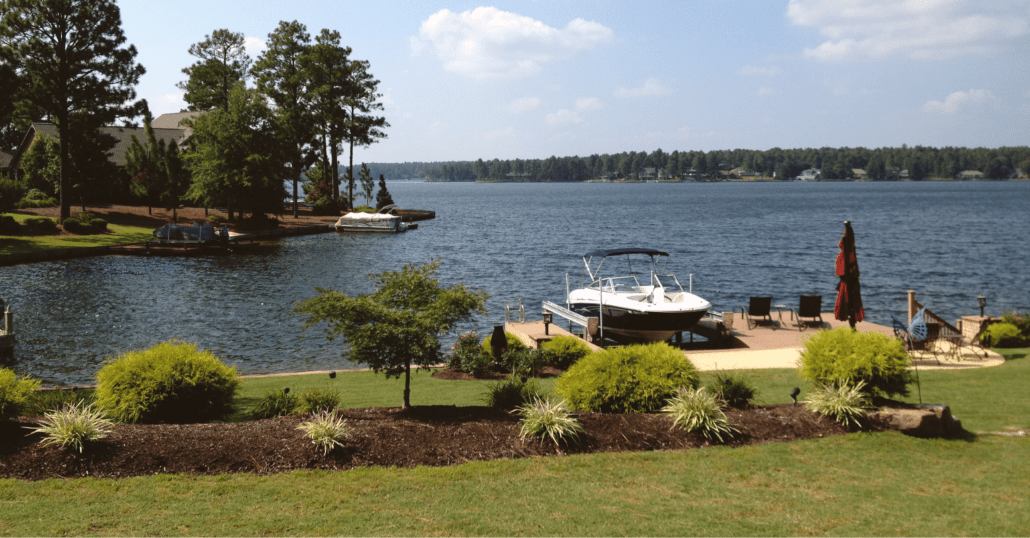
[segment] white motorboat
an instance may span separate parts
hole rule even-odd
[[[592,251],[583,257],[590,283],[584,287],[570,291],[567,278],[567,302],[569,309],[588,317],[600,317],[599,323],[604,336],[645,342],[666,341],[679,332],[690,330],[712,307],[708,301],[684,290],[675,275],[665,273],[669,254],[654,249],[634,248]],[[600,271],[610,257],[625,257],[627,272],[618,276],[603,276]],[[647,256],[651,261],[638,260],[638,265],[648,265],[647,270],[634,273],[632,259]],[[646,281],[638,280],[638,275]]]
[[[379,232],[396,233],[406,231],[410,226],[403,221],[401,216],[396,214],[397,209],[396,205],[387,205],[375,213],[361,213],[351,212],[341,216],[335,225],[335,230],[339,232]]]

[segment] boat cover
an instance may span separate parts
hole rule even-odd
[[[668,256],[668,253],[654,249],[638,248],[620,248],[622,249],[598,250],[587,253],[583,258],[592,257],[605,257],[618,255],[641,254],[652,256]]]

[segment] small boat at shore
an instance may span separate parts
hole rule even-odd
[[[588,252],[583,258],[589,282],[584,288],[570,290],[567,277],[567,302],[569,309],[587,317],[598,317],[602,332],[607,337],[626,340],[651,342],[668,340],[677,333],[690,330],[711,308],[710,302],[683,289],[675,275],[665,273],[668,256],[666,252],[643,248],[623,248]],[[607,260],[613,257],[626,258],[627,272],[618,276],[601,276],[601,270]],[[632,258],[650,257],[647,270],[634,273]],[[637,275],[646,275],[646,281],[638,280]]]
[[[351,212],[341,216],[334,226],[336,232],[374,232],[399,233],[415,227],[404,222],[402,216],[397,214],[398,208],[394,205],[387,205],[375,213],[363,213]]]
[[[202,225],[195,223],[191,225],[181,225],[168,223],[158,228],[153,232],[154,239],[148,241],[148,246],[215,246],[224,247],[229,244],[230,235],[226,225],[217,230],[209,224]]]

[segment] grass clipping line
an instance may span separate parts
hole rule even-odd
[[[32,430],[33,433],[40,433],[46,437],[42,442],[44,446],[51,445],[57,445],[67,448],[75,448],[82,454],[85,442],[94,441],[105,437],[112,431],[113,423],[107,419],[103,410],[96,408],[92,404],[86,405],[81,401],[74,404],[66,405],[55,411],[46,414],[41,422],[41,426]]]
[[[731,425],[722,409],[724,404],[716,395],[707,391],[703,386],[697,389],[681,388],[678,395],[668,400],[662,412],[670,415],[673,421],[673,427],[680,427],[689,432],[698,432],[708,439],[716,438],[719,442],[724,442],[723,435],[731,437],[739,431]]]

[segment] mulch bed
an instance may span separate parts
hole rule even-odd
[[[324,455],[296,427],[308,417],[298,415],[239,423],[167,425],[116,425],[111,436],[87,445],[83,453],[40,444],[41,436],[28,431],[38,423],[28,417],[0,423],[0,477],[28,480],[82,477],[128,477],[167,473],[212,474],[234,473],[273,474],[299,469],[341,470],[367,466],[444,466],[476,461],[602,452],[692,449],[715,444],[696,434],[670,429],[670,419],[660,414],[626,414],[576,413],[587,433],[580,445],[557,447],[549,441],[519,438],[518,415],[486,407],[424,406],[403,411],[398,408],[347,409],[339,412],[353,429],[344,446]],[[725,445],[740,446],[840,435],[849,431],[831,420],[811,413],[802,406],[776,405],[743,410],[727,410],[728,419],[742,432]]]

